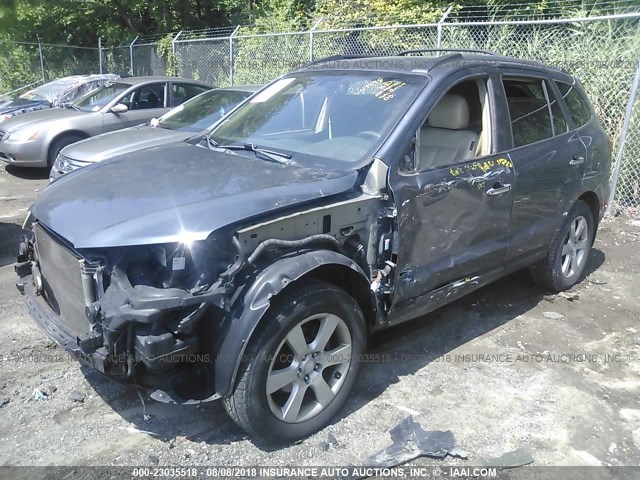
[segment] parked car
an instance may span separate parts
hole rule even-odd
[[[73,144],[62,149],[50,172],[50,181],[77,169],[111,157],[158,145],[184,140],[210,127],[260,87],[254,86],[238,86],[210,90],[195,97],[168,112],[155,121],[135,127],[99,135]]]
[[[12,99],[7,95],[0,95],[0,108],[9,103]]]
[[[280,77],[232,112],[199,139],[137,151],[82,169],[49,185],[36,199],[29,222],[33,234],[19,245],[18,285],[36,322],[77,358],[112,377],[146,386],[158,401],[192,402],[222,398],[229,415],[251,435],[275,442],[294,441],[329,424],[352,392],[370,333],[420,316],[527,265],[540,285],[556,292],[580,282],[609,193],[610,144],[578,79],[560,69],[497,55],[446,52],[438,57],[427,55],[374,58],[333,58]]]
[[[0,161],[24,167],[51,167],[59,152],[66,146],[95,135],[144,123],[167,112],[171,108],[213,87],[205,83],[193,80],[171,77],[128,77],[102,87],[63,109],[54,109],[31,112],[0,122]]]
[[[42,85],[4,103],[0,103],[0,122],[23,113],[62,106],[75,101],[86,95],[93,90],[108,83],[118,80],[121,76],[114,74],[98,74],[94,75],[77,75],[60,78]]]

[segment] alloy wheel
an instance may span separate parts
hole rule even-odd
[[[566,278],[570,278],[580,272],[586,260],[586,254],[588,250],[589,233],[587,220],[582,216],[577,216],[572,222],[566,237],[562,245],[561,258],[561,269],[562,275]]]
[[[266,384],[266,391],[268,404],[273,414],[279,419],[288,423],[298,423],[306,421],[323,411],[331,402],[342,388],[351,363],[352,341],[350,331],[343,319],[333,314],[323,313],[313,315],[296,324],[286,335],[276,350],[268,369]]]

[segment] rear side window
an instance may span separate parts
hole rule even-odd
[[[541,79],[522,78],[524,79],[503,79],[503,84],[509,108],[514,147],[526,145],[568,132],[568,125],[559,102],[549,82]]]
[[[552,117],[554,130],[554,135],[559,135],[568,131],[568,126],[565,118],[559,103],[553,91],[548,83],[546,83],[547,88],[547,92],[551,108]]]
[[[510,115],[514,147],[519,147],[553,137],[554,131],[552,123],[551,109],[549,105],[543,80],[535,79],[503,79],[503,83]]]
[[[556,81],[556,84],[567,106],[576,128],[580,127],[587,123],[592,118],[592,113],[587,101],[577,89],[572,86],[565,83]]]

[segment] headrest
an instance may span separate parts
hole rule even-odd
[[[467,102],[462,96],[455,94],[445,94],[437,103],[432,110],[427,121],[428,125],[435,128],[441,128],[457,130],[467,129],[469,122],[469,110]]]

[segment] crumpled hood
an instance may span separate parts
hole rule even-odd
[[[353,188],[357,177],[357,171],[340,172],[280,164],[249,156],[214,151],[186,143],[179,143],[137,151],[83,168],[52,183],[38,196],[31,210],[36,219],[79,249],[151,244],[179,241],[187,233],[191,240],[205,239],[210,233],[224,226],[288,206],[348,191]]]
[[[141,149],[183,140],[193,136],[193,132],[185,132],[147,126],[143,125],[113,132],[103,134],[89,138],[73,144],[65,148],[63,154],[70,159],[88,162],[95,162]]]

